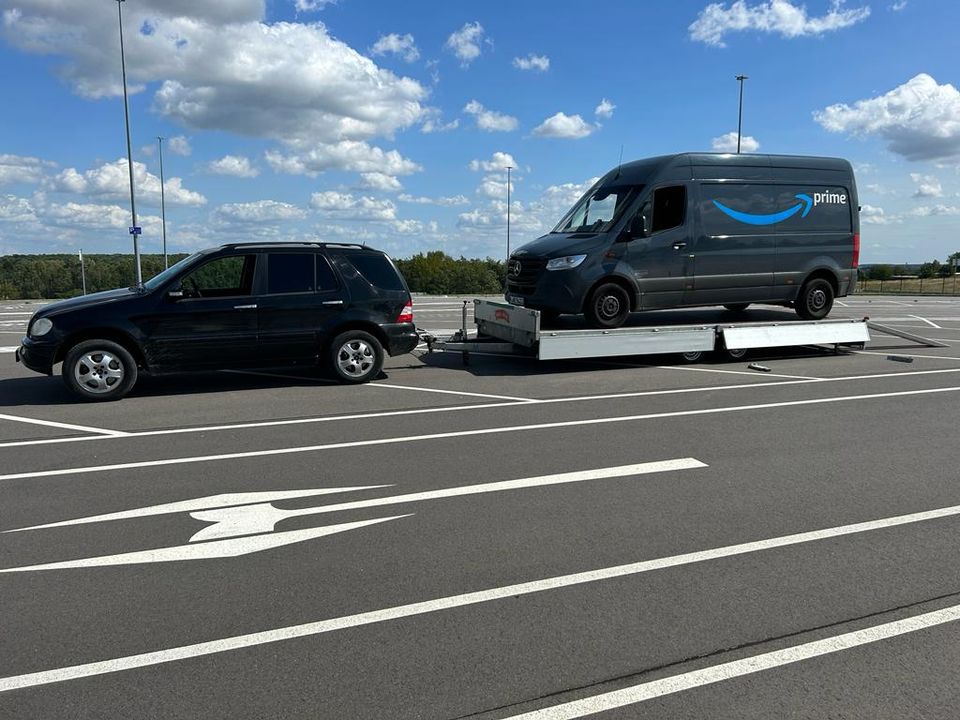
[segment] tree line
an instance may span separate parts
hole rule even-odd
[[[506,271],[505,262],[492,259],[453,258],[440,251],[434,251],[394,261],[406,279],[411,291],[435,294],[497,294],[503,291]],[[14,255],[0,256],[0,300],[25,299],[61,299],[83,294],[79,256],[71,254],[46,254],[42,255]],[[135,272],[132,255],[127,254],[84,254],[87,293],[134,285]],[[145,253],[141,258],[142,277],[146,280],[163,270],[163,255]],[[168,256],[171,265],[187,255],[181,253]]]
[[[862,267],[859,272],[862,278],[872,280],[888,280],[895,277],[915,276],[921,279],[926,279],[938,277],[950,277],[960,270],[960,252],[956,252],[949,255],[943,263],[936,259],[918,265],[902,265],[880,264]]]

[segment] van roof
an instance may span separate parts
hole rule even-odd
[[[714,166],[768,168],[772,169],[780,168],[844,171],[851,172],[850,163],[845,159],[826,157],[744,153],[740,154],[726,153],[679,153],[642,159],[630,162],[612,170],[604,177],[604,184],[610,183],[613,179],[630,184],[640,184],[645,182],[653,175],[671,168],[701,166]]]

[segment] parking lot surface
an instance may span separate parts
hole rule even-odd
[[[126,399],[110,404],[77,404],[58,377],[42,377],[14,363],[13,349],[37,303],[4,303],[0,314],[0,718],[692,718],[955,718],[960,696],[960,573],[956,561],[960,515],[956,430],[960,416],[960,298],[856,297],[840,300],[830,317],[863,317],[944,343],[935,349],[875,332],[863,352],[804,347],[755,352],[737,362],[710,356],[690,365],[668,355],[558,362],[474,355],[465,367],[459,353],[417,352],[387,360],[382,377],[365,386],[339,386],[314,367],[145,378]],[[635,315],[633,324],[793,320],[791,310],[758,307],[736,316],[718,309]],[[418,296],[413,303],[418,326],[441,337],[459,328],[463,298]]]

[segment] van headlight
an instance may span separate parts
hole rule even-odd
[[[34,337],[40,337],[45,335],[51,331],[53,327],[52,321],[45,316],[34,321],[31,325],[28,334]]]
[[[550,271],[568,269],[574,268],[578,266],[586,259],[587,255],[585,254],[581,254],[579,255],[575,255],[567,256],[551,259],[547,262],[546,270]]]

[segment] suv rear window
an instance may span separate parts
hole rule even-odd
[[[345,257],[360,274],[373,286],[387,290],[405,290],[403,281],[394,267],[384,254],[350,254]]]

